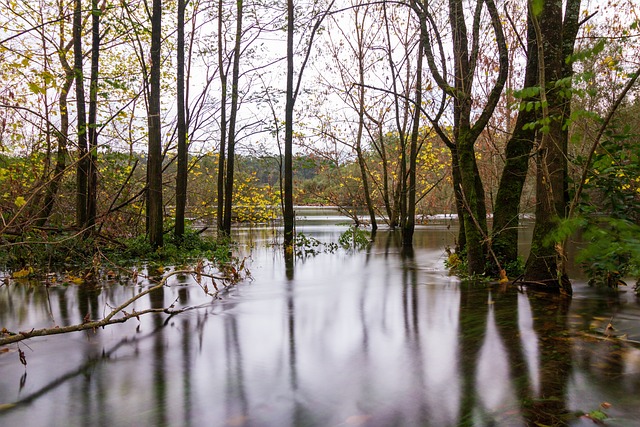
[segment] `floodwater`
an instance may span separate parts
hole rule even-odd
[[[445,426],[594,425],[593,418],[606,416],[605,425],[622,426],[640,425],[640,346],[640,306],[631,289],[616,293],[596,291],[576,280],[574,298],[569,302],[552,296],[533,294],[523,290],[473,287],[449,276],[443,265],[445,246],[452,244],[455,226],[442,221],[417,228],[414,253],[402,252],[393,233],[380,231],[369,250],[322,253],[286,263],[272,228],[237,228],[236,233],[254,280],[242,282],[213,302],[191,277],[174,277],[162,293],[139,300],[134,308],[206,305],[175,316],[151,315],[102,329],[32,339],[0,349],[0,426]],[[148,285],[142,270],[134,286],[126,273],[99,286],[57,285],[46,287],[22,281],[0,286],[0,327],[13,331],[81,323],[87,314],[97,319]],[[298,223],[298,231],[324,242],[336,242],[347,221],[329,211],[306,212]],[[20,363],[19,350],[25,352],[26,367]]]

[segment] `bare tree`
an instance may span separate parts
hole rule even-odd
[[[87,137],[86,112],[83,70],[82,33],[82,0],[75,0],[74,4],[73,25],[74,55],[74,67],[76,94],[77,122],[77,137],[78,155],[79,159],[77,163],[76,176],[76,223],[78,227],[82,227],[86,224],[87,214],[86,210],[87,202],[87,186],[88,176]]]
[[[462,0],[449,0],[449,20],[452,37],[452,49],[451,56],[454,67],[453,84],[448,81],[451,77],[447,74],[443,40],[428,3],[424,1],[411,0],[411,5],[419,17],[425,46],[425,54],[432,76],[444,94],[453,99],[453,123],[452,138],[433,117],[431,122],[436,132],[451,150],[453,182],[460,225],[459,249],[466,249],[468,273],[472,275],[484,273],[487,264],[488,236],[484,187],[478,170],[475,153],[475,144],[478,138],[487,125],[499,100],[508,75],[508,51],[502,27],[501,18],[493,0],[478,0],[474,3],[471,34],[469,34]],[[480,26],[485,5],[499,55],[499,71],[485,103],[474,122],[472,112],[479,107],[474,105],[473,92],[475,73],[480,50]],[[434,51],[434,41],[440,55],[442,71],[438,67]]]
[[[161,56],[162,0],[153,0],[151,24],[152,23],[150,60],[151,62],[149,88],[148,126],[149,134],[147,176],[147,229],[150,244],[154,247],[163,246],[163,206],[162,183],[162,155],[160,108]]]
[[[97,208],[98,174],[97,156],[98,142],[97,106],[99,63],[100,43],[100,18],[102,11],[98,4],[98,0],[91,0],[92,30],[92,42],[91,61],[90,84],[89,106],[88,129],[89,155],[87,163],[88,168],[87,173],[86,222],[85,226],[91,228],[95,225]]]
[[[284,143],[285,147],[284,158],[284,210],[283,214],[284,226],[284,245],[286,250],[293,244],[295,215],[293,207],[293,114],[296,101],[300,88],[304,71],[308,62],[314,39],[324,19],[336,0],[332,0],[316,20],[311,31],[304,58],[297,75],[297,82],[294,89],[294,39],[296,23],[293,0],[287,0],[287,55],[286,94],[285,117],[285,138]]]
[[[184,52],[185,48],[185,36],[184,32],[185,22],[185,0],[178,0],[177,9],[177,92],[177,131],[178,143],[176,185],[176,206],[174,235],[178,240],[182,238],[185,230],[185,212],[187,196],[188,154],[187,140],[188,140],[185,109],[185,56]]]

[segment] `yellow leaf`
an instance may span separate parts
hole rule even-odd
[[[78,285],[83,284],[84,282],[83,278],[79,277],[71,276],[69,278],[70,282],[71,282]]]
[[[500,276],[499,283],[507,283],[509,280],[504,269],[503,269],[501,270],[500,271]]]
[[[26,204],[26,202],[23,196],[19,196],[15,198],[14,204],[19,208],[20,208]]]
[[[24,278],[28,276],[32,273],[33,273],[33,268],[31,267],[25,267],[24,269],[17,271],[13,273],[13,278],[19,279],[20,278]]]

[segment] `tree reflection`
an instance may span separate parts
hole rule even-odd
[[[235,420],[239,423],[243,419],[248,419],[249,415],[249,407],[245,388],[244,361],[241,343],[239,335],[238,320],[236,316],[225,316],[223,325],[224,329],[225,350],[226,362],[226,372],[227,376],[226,381],[227,390],[225,394],[227,400],[226,404],[227,418],[231,420]]]
[[[513,289],[489,292],[462,285],[461,294],[459,348],[460,372],[462,384],[459,417],[459,425],[493,424],[506,425],[565,425],[570,414],[567,408],[567,386],[572,369],[571,354],[571,343],[568,339],[567,322],[568,300],[559,296],[551,302],[549,295],[539,296],[534,294],[529,296],[530,311],[518,310],[525,295],[520,295]],[[528,331],[525,325],[531,325],[533,329]]]
[[[423,360],[423,353],[421,337],[420,320],[420,313],[424,312],[424,308],[420,303],[420,290],[418,286],[418,269],[415,260],[415,253],[412,246],[409,247],[402,245],[401,249],[402,267],[402,293],[403,315],[405,335],[414,371],[412,387],[415,401],[418,402],[415,415],[418,420],[424,420],[428,419],[428,410],[426,406],[425,386],[426,382]]]
[[[78,307],[80,319],[92,320],[93,319],[98,319],[102,317],[99,308],[98,298],[101,292],[101,288],[95,281],[91,280],[92,281],[86,281],[77,288]],[[85,333],[92,333],[90,330]]]
[[[483,342],[487,326],[486,322],[488,311],[487,296],[486,292],[478,292],[472,283],[461,284],[459,319],[460,328],[459,339],[459,361],[461,380],[461,393],[459,411],[459,426],[474,426],[474,412],[477,402],[475,383],[476,369],[479,357],[479,352]]]
[[[540,360],[540,392],[538,396],[532,396],[529,404],[523,404],[523,413],[529,423],[535,425],[565,425],[570,416],[567,407],[567,388],[572,369],[571,344],[568,333],[567,320],[570,304],[570,299],[560,296],[541,295],[530,292],[529,297],[533,319],[533,327],[538,336]]]
[[[155,399],[155,425],[167,425],[167,414],[166,410],[167,402],[167,391],[164,330],[163,325],[164,321],[161,315],[157,315],[152,317],[155,328],[157,331],[154,337],[153,350],[154,357],[153,370],[153,391]],[[149,294],[151,308],[161,308],[165,307],[165,292],[164,288],[160,288]]]

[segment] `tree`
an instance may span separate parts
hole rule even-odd
[[[98,5],[98,0],[92,0],[91,4],[92,16],[92,42],[91,61],[89,107],[88,127],[89,149],[87,177],[86,214],[87,215],[85,227],[93,228],[96,220],[97,206],[98,176],[97,154],[98,144],[97,105],[99,64],[100,42],[100,17],[103,11]]]
[[[227,69],[223,60],[223,9],[223,0],[218,0],[218,68],[221,87],[220,118],[220,135],[218,165],[217,186],[217,226],[218,232],[224,233],[224,225],[225,187],[225,170],[227,130],[227,119],[226,115],[227,103]]]
[[[367,60],[371,53],[376,34],[380,28],[375,23],[375,14],[372,6],[359,0],[352,2],[352,20],[344,29],[339,19],[334,19],[334,23],[339,32],[340,37],[339,41],[331,40],[331,53],[337,68],[344,90],[340,90],[344,100],[357,114],[357,120],[355,141],[351,142],[351,138],[347,141],[340,139],[341,142],[349,146],[355,151],[362,181],[362,189],[368,213],[372,231],[377,231],[377,223],[375,209],[372,199],[368,173],[364,150],[364,144],[367,114],[367,92],[366,77],[369,70],[375,66],[376,60],[372,62]],[[342,55],[344,44],[348,46],[350,55],[355,59],[357,73],[353,73],[353,64],[345,61]],[[351,39],[350,25],[355,25],[355,41]],[[322,125],[324,130],[331,125],[332,116],[328,123]],[[327,81],[329,87],[334,89],[333,82]],[[333,139],[338,137],[332,134],[327,136]],[[332,38],[330,31],[327,37]],[[354,132],[351,128],[347,132]]]
[[[515,265],[518,255],[518,230],[521,196],[529,168],[529,160],[536,136],[536,131],[533,125],[537,116],[537,110],[534,106],[535,101],[539,99],[538,80],[538,54],[535,30],[532,21],[531,3],[527,9],[527,49],[526,53],[527,59],[523,86],[520,92],[521,104],[513,131],[505,149],[505,162],[500,180],[495,203],[492,234],[492,248],[501,265]]]
[[[418,140],[421,132],[420,125],[422,98],[422,74],[424,42],[424,37],[420,37],[417,52],[416,80],[415,89],[415,100],[412,129],[410,137],[409,158],[409,168],[408,173],[403,176],[403,203],[406,203],[406,211],[402,221],[402,226],[403,246],[407,247],[413,245],[413,236],[415,228],[417,183],[416,179],[417,171],[417,160],[419,148]],[[407,174],[408,176],[408,189],[407,186]]]
[[[177,122],[178,152],[176,182],[176,202],[175,225],[174,234],[177,240],[181,239],[185,230],[185,212],[187,197],[188,153],[188,140],[185,109],[185,88],[184,65],[185,57],[184,53],[185,47],[185,37],[184,33],[185,19],[185,0],[178,0],[177,11]]]
[[[76,86],[76,93],[78,153],[78,158],[76,172],[76,223],[78,227],[84,227],[87,221],[87,193],[88,173],[89,165],[87,153],[87,136],[86,111],[83,69],[82,36],[82,0],[74,0],[73,28],[74,52],[74,70]]]
[[[477,0],[475,4],[471,34],[471,50],[469,50],[469,37],[462,0],[449,0],[449,19],[452,37],[452,59],[454,66],[454,84],[449,84],[444,57],[444,48],[440,31],[435,25],[435,20],[426,2],[412,0],[411,5],[420,19],[421,33],[424,40],[426,57],[432,76],[444,94],[453,98],[453,121],[452,138],[434,118],[429,118],[436,132],[451,150],[453,182],[461,228],[460,233],[459,249],[465,250],[469,275],[481,274],[485,271],[488,248],[486,242],[488,234],[486,218],[486,207],[484,187],[478,171],[475,153],[475,144],[479,136],[486,126],[498,102],[508,74],[508,53],[499,13],[493,0]],[[472,122],[472,110],[479,107],[473,105],[473,86],[480,45],[480,26],[483,8],[486,5],[499,56],[499,71],[485,103],[475,122]],[[442,73],[438,68],[435,57],[429,27],[433,33],[441,58]]]
[[[286,85],[285,126],[285,135],[284,144],[285,148],[284,157],[284,186],[283,190],[284,194],[284,209],[283,213],[284,229],[284,239],[285,253],[293,251],[289,250],[293,246],[294,235],[295,215],[293,206],[293,114],[296,94],[293,87],[294,77],[294,27],[295,23],[294,4],[293,0],[287,0],[287,52],[286,56],[287,62]]]
[[[324,20],[336,0],[332,0],[325,10],[318,17],[311,31],[304,58],[297,75],[297,82],[294,89],[294,30],[296,25],[293,0],[287,0],[287,52],[286,57],[287,63],[286,84],[285,127],[284,178],[284,208],[283,212],[284,232],[284,245],[286,250],[292,246],[294,237],[295,213],[293,207],[293,114],[296,101],[300,88],[304,71],[310,55],[314,38]]]
[[[162,163],[163,157],[161,139],[160,101],[161,59],[162,0],[153,0],[151,23],[152,27],[151,33],[150,70],[148,112],[148,137],[147,194],[147,230],[150,244],[154,247],[159,247],[163,245],[163,212],[162,177]]]
[[[403,230],[407,217],[407,144],[409,136],[410,110],[411,105],[410,98],[410,60],[409,62],[412,38],[406,38],[406,34],[400,34],[394,29],[393,36],[390,30],[391,22],[396,20],[389,16],[387,5],[383,4],[383,19],[386,36],[385,54],[389,63],[389,71],[391,75],[391,94],[393,101],[393,109],[395,113],[395,131],[397,135],[399,146],[399,168],[395,185],[395,193],[392,206],[393,215],[390,219],[390,226],[394,228],[399,225]],[[404,83],[400,75],[401,65],[397,64],[394,58],[393,38],[404,37],[400,43],[404,47],[403,57],[400,63],[406,63],[406,77]]]
[[[571,98],[570,91],[564,90],[563,85],[569,87],[573,69],[564,65],[572,52],[578,28],[580,0],[571,0],[567,2],[564,17],[561,3],[551,0],[532,2],[532,20],[536,35],[538,54],[538,75],[542,108],[541,129],[542,137],[536,151],[536,217],[530,254],[527,260],[524,277],[526,281],[551,290],[556,290],[570,295],[572,291],[571,284],[566,273],[566,261],[561,242],[549,242],[549,237],[561,219],[566,217],[568,205],[567,160],[567,131],[565,127]]]
[[[228,133],[225,189],[224,194],[225,196],[223,226],[223,231],[226,236],[229,236],[231,232],[233,193],[234,169],[236,137],[236,127],[238,119],[238,102],[240,67],[241,44],[242,38],[243,0],[236,0],[236,6],[237,8],[235,41],[233,53],[233,64],[231,94],[231,103]],[[220,169],[219,174],[224,173]]]
[[[64,73],[64,79],[61,87],[59,91],[58,108],[60,117],[60,126],[56,136],[57,145],[56,162],[52,176],[46,190],[42,208],[38,214],[38,218],[36,225],[41,227],[45,225],[53,210],[54,204],[65,169],[68,153],[67,142],[69,134],[68,94],[74,81],[75,74],[73,69],[68,62],[67,57],[68,52],[73,46],[74,40],[66,41],[65,22],[63,19],[59,26],[59,41],[57,47],[57,55]],[[58,4],[59,15],[63,16],[65,13],[62,0]]]

